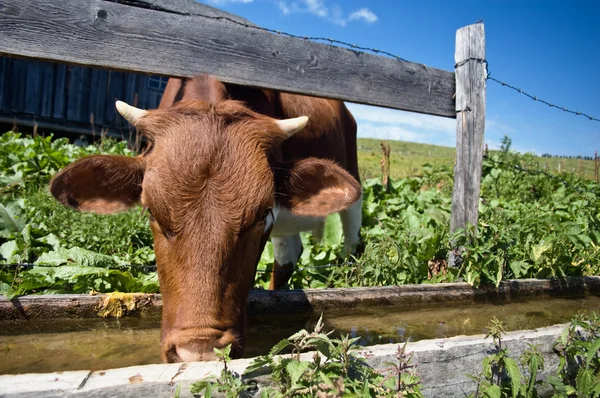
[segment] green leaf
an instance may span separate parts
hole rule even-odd
[[[287,363],[286,368],[288,375],[289,375],[292,386],[296,385],[304,373],[308,368],[311,362],[305,361],[299,361],[294,359]]]
[[[22,213],[20,208],[17,203],[13,202],[5,206],[0,203],[0,236],[7,237],[14,233],[20,233],[25,225],[22,219]]]
[[[264,367],[272,365],[271,364],[271,360],[269,356],[258,356],[248,365],[244,371],[244,374],[248,374],[253,372]]]
[[[600,349],[600,338],[598,338],[591,342],[590,341],[590,346],[586,356],[587,361],[585,362],[589,365],[590,365]]]
[[[112,257],[77,247],[69,249],[59,248],[51,252],[45,253],[40,256],[35,264],[42,265],[57,266],[65,264],[75,264],[90,267],[103,267],[105,268],[118,265]]]
[[[552,246],[551,242],[542,240],[538,245],[536,245],[532,246],[532,259],[534,262],[538,262],[542,255],[552,247]]]
[[[291,345],[291,343],[287,340],[289,339],[284,339],[280,341],[275,345],[274,345],[272,349],[270,350],[269,355],[272,356],[279,354],[282,350]]]
[[[14,240],[6,242],[0,246],[0,256],[8,263],[14,263],[19,261],[15,256],[19,251],[18,243]]]
[[[325,383],[329,386],[333,388],[335,388],[335,385],[331,380],[323,371],[319,371],[319,374],[323,382]]]
[[[515,278],[519,278],[527,273],[527,272],[530,267],[531,266],[527,263],[522,261],[510,261],[509,266]]]
[[[580,368],[577,374],[576,379],[576,386],[578,393],[584,394],[588,397],[594,387],[595,381],[595,376],[593,370],[584,368]]]
[[[517,397],[522,376],[521,372],[515,360],[509,357],[504,357],[504,364],[506,372],[510,379],[512,389],[511,390],[513,398]]]
[[[208,397],[206,398],[212,397],[212,384],[216,381],[214,377],[212,378],[207,378],[200,381],[196,382],[191,385],[190,390],[192,394],[200,394],[204,391],[204,397]]]
[[[483,392],[483,397],[488,398],[501,398],[501,390],[499,386],[497,385],[490,385],[483,389],[482,394]]]
[[[591,391],[592,396],[595,397],[600,397],[600,378],[597,378],[596,382]]]
[[[329,215],[326,220],[322,244],[327,247],[335,246],[340,244],[342,239],[343,234],[343,230],[341,220],[339,213],[335,213]]]
[[[327,251],[322,251],[313,257],[314,260],[319,261],[323,260],[325,259],[327,255]]]

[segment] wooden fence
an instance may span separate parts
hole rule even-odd
[[[457,119],[457,144],[451,230],[477,223],[485,114],[486,83],[484,27],[482,23],[467,26],[456,31],[455,72],[434,69],[418,63],[404,61],[273,33],[256,27],[237,17],[220,18],[223,13],[190,0],[128,0],[125,4],[112,0],[11,0],[0,2],[0,54],[117,70],[141,72],[155,75],[184,77],[204,73],[212,74],[227,82],[335,99]]]

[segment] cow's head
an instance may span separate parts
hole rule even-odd
[[[253,112],[235,101],[225,101],[216,105],[191,100],[166,109],[144,111],[117,101],[117,110],[149,140],[149,147],[138,157],[97,155],[78,160],[60,172],[51,182],[51,192],[60,202],[77,210],[98,213],[116,213],[141,203],[149,211],[163,304],[161,345],[163,360],[172,362],[213,359],[213,347],[221,348],[231,343],[234,357],[241,355],[244,346],[246,300],[253,281],[256,267],[278,209],[284,206],[297,215],[322,216],[347,208],[360,197],[360,185],[346,171],[330,161],[310,158],[290,164],[278,164],[271,155],[281,142],[302,129],[309,122],[306,117],[279,121]]]

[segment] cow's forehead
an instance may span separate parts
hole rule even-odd
[[[224,140],[222,135],[211,137],[207,136],[184,139],[175,136],[157,141],[154,148],[146,157],[146,171],[143,184],[143,199],[153,211],[157,210],[166,223],[177,224],[193,215],[201,216],[211,213],[225,214],[231,219],[225,220],[227,224],[242,224],[254,218],[254,214],[274,205],[274,185],[273,174],[265,152],[258,146],[238,137],[230,137]]]

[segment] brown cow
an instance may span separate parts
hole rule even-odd
[[[51,193],[62,203],[80,211],[111,213],[125,210],[139,203],[149,211],[163,304],[161,343],[163,361],[174,362],[213,359],[213,348],[232,344],[232,354],[235,358],[243,353],[245,333],[246,303],[260,255],[268,238],[272,236],[276,259],[270,289],[279,288],[287,282],[302,251],[299,231],[312,230],[318,237],[322,232],[324,216],[341,211],[347,252],[358,243],[361,218],[362,195],[357,166],[355,121],[342,102],[256,89],[223,83],[210,76],[200,76],[188,80],[170,79],[158,110],[139,110],[118,100],[117,110],[148,139],[149,145],[139,157],[95,155],[79,160],[61,171],[51,182]]]

